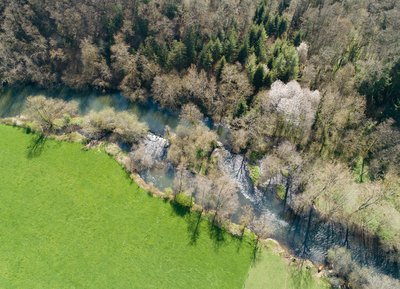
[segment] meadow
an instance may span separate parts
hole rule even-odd
[[[169,203],[153,197],[133,182],[119,164],[101,150],[83,150],[81,144],[58,142],[28,133],[21,129],[0,125],[0,288],[190,288],[243,288],[246,281],[246,288],[293,288],[300,278],[290,273],[282,258],[269,251],[262,250],[260,266],[254,263],[254,244],[250,237],[240,239],[214,227],[194,213],[186,212]],[[309,278],[311,283],[315,282],[314,278]]]

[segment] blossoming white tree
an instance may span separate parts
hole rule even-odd
[[[314,121],[320,98],[319,90],[313,91],[307,88],[301,88],[300,84],[296,81],[292,81],[286,84],[279,80],[272,84],[269,94],[269,101],[270,109],[278,114],[283,123],[286,128],[291,128],[300,129],[301,132],[305,133],[309,131]]]

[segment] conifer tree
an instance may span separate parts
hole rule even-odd
[[[187,67],[188,60],[187,57],[187,50],[186,46],[183,42],[179,41],[174,41],[172,45],[172,48],[168,54],[167,62],[170,69],[174,68],[180,71],[185,68]]]

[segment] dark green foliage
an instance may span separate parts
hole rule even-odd
[[[261,64],[258,65],[253,77],[253,84],[255,88],[257,91],[267,84],[266,79],[267,76],[265,70],[264,66]]]
[[[216,66],[215,72],[217,81],[220,81],[221,79],[221,75],[224,68],[226,64],[226,60],[224,55],[218,62]]]
[[[243,100],[239,102],[235,115],[237,117],[239,117],[245,114],[248,110],[248,106],[245,100]]]
[[[265,30],[263,26],[262,25],[258,32],[257,38],[258,38],[256,43],[255,46],[255,51],[259,61],[261,62],[265,62],[267,58],[266,51],[266,44],[267,36]]]
[[[230,30],[227,37],[224,42],[224,53],[227,60],[227,61],[232,63],[233,62],[237,59],[238,41],[238,37],[237,32],[234,28]]]
[[[277,41],[274,46],[272,50],[272,55],[270,59],[269,67],[271,68],[271,77],[273,81],[277,79],[282,80],[286,82],[298,77],[299,69],[299,58],[296,50],[294,46],[290,45],[287,41]]]
[[[302,41],[304,36],[304,32],[300,30],[301,31],[296,31],[293,36],[293,43],[295,47],[298,47]]]
[[[184,42],[186,46],[186,55],[189,61],[191,62],[195,62],[197,53],[197,47],[198,33],[191,27],[190,27],[185,37]]]
[[[238,55],[238,61],[243,64],[245,63],[247,58],[248,58],[249,54],[250,54],[249,39],[247,36],[243,41],[242,45],[240,47]]]
[[[364,81],[360,86],[359,90],[367,99],[368,111],[370,115],[377,117],[382,120],[391,117],[395,119],[400,124],[400,59],[392,68],[392,69],[384,71],[380,77],[375,76],[371,82]]]
[[[174,3],[174,1],[169,1],[165,6],[164,10],[164,14],[170,19],[171,19],[175,18],[178,14],[178,10],[179,8],[177,3]]]
[[[218,37],[213,43],[212,52],[212,56],[214,60],[219,59],[222,57],[224,51],[223,50],[223,46]]]
[[[174,41],[168,55],[167,62],[168,66],[170,69],[174,68],[180,71],[188,66],[188,62],[186,45],[183,42],[179,41]]]
[[[257,7],[254,18],[254,22],[257,24],[262,24],[267,16],[266,10],[267,10],[265,5],[265,1],[261,1],[260,5]]]
[[[204,46],[199,56],[199,61],[200,67],[207,71],[210,71],[213,65],[214,60],[213,59],[213,42],[211,41],[206,45]]]

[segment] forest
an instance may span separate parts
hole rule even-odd
[[[253,181],[261,186],[279,174],[286,179],[285,186],[276,189],[287,209],[310,219],[315,216],[342,226],[348,232],[358,232],[378,239],[380,244],[392,257],[400,273],[400,2],[394,0],[91,0],[2,0],[0,4],[0,79],[2,88],[16,88],[30,85],[46,89],[69,88],[75,90],[107,92],[120,91],[130,102],[145,103],[153,100],[163,108],[181,113],[178,127],[166,135],[171,144],[167,158],[176,166],[179,176],[173,195],[190,194],[194,190],[205,193],[226,191],[226,196],[233,190],[232,185],[215,171],[213,151],[221,140],[217,134],[203,123],[204,118],[228,130],[224,145],[235,154],[240,154],[252,165],[260,164],[254,173]],[[91,114],[79,125],[90,139],[110,137],[135,144],[149,129],[129,114],[109,110]],[[328,259],[338,277],[354,288],[392,288],[390,277],[378,277],[352,263],[344,248],[336,248],[329,252]],[[64,116],[76,116],[77,110],[73,103],[63,103],[42,98],[30,98],[27,113],[46,134],[58,127],[77,126]],[[214,205],[216,221],[224,219],[229,211],[230,196]],[[136,151],[137,166],[151,166],[142,156],[145,149],[139,147]],[[196,173],[196,185],[183,181],[188,173]],[[209,199],[200,197],[197,201],[205,208],[210,206]]]

